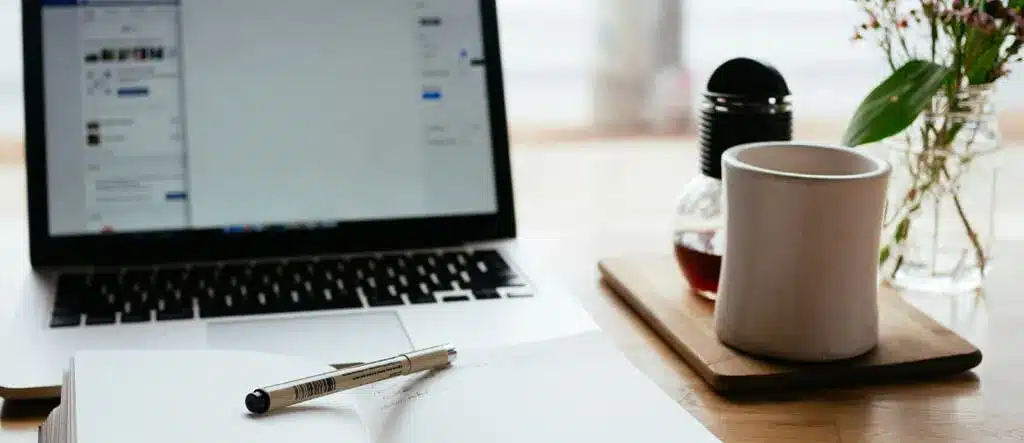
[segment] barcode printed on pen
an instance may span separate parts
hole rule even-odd
[[[301,400],[320,395],[333,391],[336,386],[334,378],[327,378],[329,379],[319,380],[302,384],[294,387],[294,392],[296,400]]]

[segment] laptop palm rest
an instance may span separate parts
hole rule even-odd
[[[411,342],[396,312],[389,311],[372,313],[340,314],[267,319],[261,318],[252,318],[211,322],[207,324],[207,346],[211,348],[248,350],[304,357],[328,364],[341,364],[386,358],[411,349]]]

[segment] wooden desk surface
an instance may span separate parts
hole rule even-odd
[[[1024,326],[1024,296],[1017,286],[1022,280],[1014,275],[1015,264],[1024,262],[1024,230],[1014,229],[1001,230],[1000,257],[985,295],[958,297],[905,294],[915,305],[981,347],[986,357],[974,376],[939,382],[824,391],[775,398],[726,401],[710,391],[622,302],[599,283],[595,264],[599,258],[634,253],[669,253],[669,223],[674,199],[684,183],[697,172],[693,144],[679,140],[621,140],[613,142],[550,146],[519,146],[513,153],[520,224],[526,257],[561,273],[567,285],[634,364],[726,442],[910,442],[953,441],[975,442],[1024,440],[1024,408],[1017,405],[1024,396]],[[17,163],[0,164],[0,218],[15,219],[24,215],[23,177]],[[0,420],[0,443],[35,443],[38,417],[23,418],[9,417]],[[1003,227],[1024,218],[1024,204],[1005,196],[1001,209]],[[1015,171],[1024,171],[1024,151],[1014,150],[1004,164]],[[4,256],[0,250],[0,266],[25,261],[23,257]],[[0,294],[0,314],[11,294]],[[23,408],[14,404],[5,413],[22,414]],[[1010,171],[1001,177],[1024,176]],[[1002,182],[1002,188],[1019,187]],[[0,231],[0,236],[19,234]]]

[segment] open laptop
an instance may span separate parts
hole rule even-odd
[[[23,0],[26,140],[31,264],[36,271],[4,281],[5,296],[21,296],[0,337],[0,395],[9,398],[51,396],[73,351],[86,348],[239,348],[300,355],[334,364],[378,358],[409,349],[449,342],[464,348],[496,346],[559,336],[596,328],[586,312],[540,272],[524,268],[516,255],[514,211],[495,0]]]

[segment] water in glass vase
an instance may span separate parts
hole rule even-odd
[[[997,171],[987,165],[988,161],[978,158],[971,173],[960,176],[957,182],[946,187],[934,189],[915,203],[917,209],[912,216],[891,222],[892,232],[903,230],[903,241],[890,243],[892,257],[882,269],[883,275],[889,285],[900,289],[936,293],[963,293],[980,289],[994,262],[993,246]]]
[[[940,94],[933,103],[907,131],[881,144],[893,167],[885,220],[880,277],[890,286],[906,290],[939,293],[963,293],[981,289],[993,263],[997,200],[1001,190],[998,184],[1002,144],[992,98],[993,88],[990,84],[969,87],[951,97]]]
[[[676,233],[675,240],[675,256],[683,274],[695,293],[710,300],[715,300],[718,288],[723,249],[722,240],[725,233],[719,230],[684,230]]]

